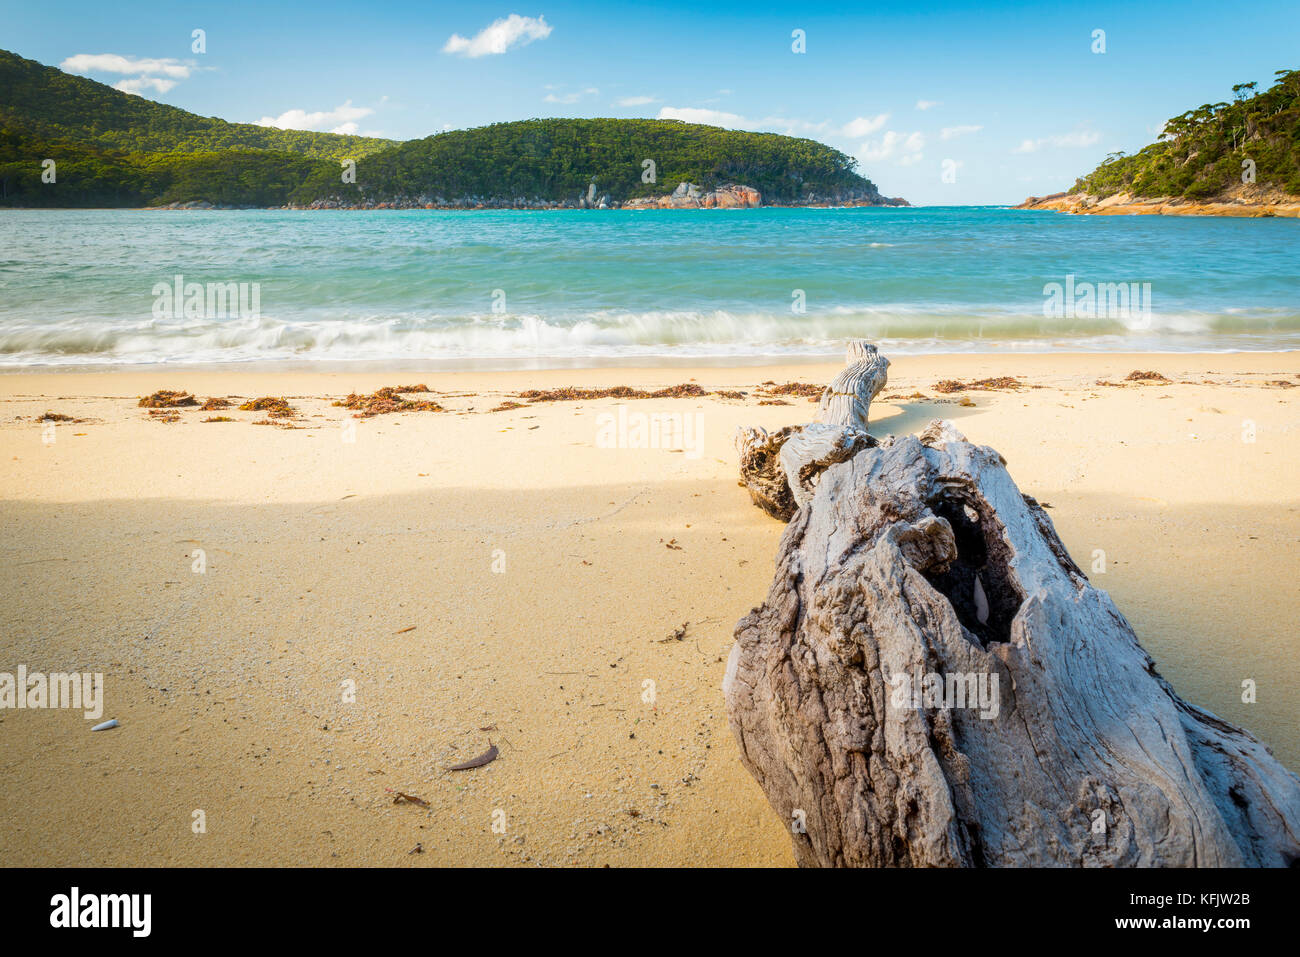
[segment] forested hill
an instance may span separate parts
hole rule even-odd
[[[855,159],[816,141],[766,133],[741,132],[668,120],[594,119],[537,119],[442,133],[403,143],[363,137],[275,129],[201,117],[0,51],[0,206],[142,206],[190,202],[259,206],[304,205],[576,205],[597,194],[611,205],[670,192],[684,181],[706,190],[733,183],[759,190],[765,204],[838,203],[885,204],[874,184],[857,173]],[[46,159],[56,161],[54,183],[41,179]],[[355,182],[343,174],[343,161],[355,162]]]
[[[759,189],[766,204],[837,200],[883,202],[873,183],[857,174],[854,159],[819,142],[774,134],[744,132],[667,120],[619,119],[535,119],[442,133],[398,145],[358,163],[358,184],[365,194],[439,202],[467,196],[498,204],[511,200],[570,201],[595,185],[595,192],[616,202],[669,192],[680,182],[690,182],[706,189],[731,182]],[[311,183],[312,194],[329,193],[329,183]]]
[[[395,145],[391,140],[349,135],[280,129],[201,116],[137,96],[0,50],[0,126],[36,139],[72,142],[88,148],[125,153],[189,153],[244,149],[273,150],[327,159],[358,158]]]
[[[1111,154],[1093,173],[1079,179],[1071,191],[1104,198],[1123,192],[1139,197],[1179,197],[1197,201],[1226,194],[1243,186],[1243,173],[1254,171],[1254,186],[1300,196],[1300,70],[1278,70],[1276,83],[1265,92],[1256,92],[1257,83],[1244,83],[1233,86],[1234,101],[1206,104],[1168,120],[1162,138],[1133,155]]]

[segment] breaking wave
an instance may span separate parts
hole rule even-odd
[[[0,324],[0,365],[204,363],[280,360],[306,361],[550,359],[648,357],[838,356],[846,339],[863,336],[889,345],[897,353],[947,351],[1045,350],[1065,344],[1077,349],[1191,351],[1266,348],[1254,342],[1267,335],[1270,348],[1300,348],[1300,311],[1282,310],[1223,313],[1122,314],[1113,318],[1050,318],[1025,310],[896,304],[838,308],[805,313],[663,310],[640,312],[604,310],[573,315],[415,314],[288,318],[269,316],[215,320],[97,320],[9,321]]]

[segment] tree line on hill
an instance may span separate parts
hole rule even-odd
[[[737,182],[758,189],[766,203],[796,204],[807,201],[883,202],[873,183],[858,174],[854,158],[816,141],[776,134],[736,131],[669,120],[619,119],[535,119],[448,132],[402,143],[377,138],[279,129],[202,117],[0,51],[0,206],[133,207],[198,202],[236,206],[422,204],[475,203],[504,206],[521,201],[544,204],[574,201],[592,187],[615,202],[669,192],[681,181],[707,188]]]
[[[1206,104],[1168,120],[1159,140],[1135,154],[1112,153],[1092,173],[1080,178],[1070,192],[1106,197],[1124,191],[1140,197],[1180,197],[1196,200],[1212,197],[1248,182],[1300,196],[1300,70],[1278,70],[1275,84],[1261,93],[1254,82],[1233,85],[1233,101]]]

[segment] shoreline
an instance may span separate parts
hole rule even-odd
[[[492,357],[473,359],[390,358],[354,360],[314,359],[281,359],[191,363],[164,362],[132,364],[110,363],[13,366],[0,365],[0,380],[21,376],[110,375],[158,375],[181,378],[189,374],[274,375],[368,375],[409,374],[422,375],[538,374],[669,373],[673,370],[743,371],[833,367],[842,362],[836,353],[815,355],[693,356],[629,356],[550,358],[541,361],[526,358]],[[1265,356],[1288,356],[1300,350],[1270,345],[1255,349],[1227,348],[1220,350],[1085,350],[999,351],[991,346],[987,351],[891,352],[891,362],[910,360],[930,361],[995,359],[1001,357],[1030,360],[1091,358],[1123,360],[1139,364],[1145,358],[1207,358]]]
[[[1257,200],[1237,198],[1222,200],[1189,200],[1179,197],[1137,197],[1127,193],[1118,193],[1104,199],[1094,195],[1063,192],[1043,197],[1030,197],[1011,209],[1061,212],[1078,215],[1129,215],[1208,216],[1247,218],[1300,218],[1300,198],[1279,195]]]
[[[157,364],[95,367],[67,366],[0,368],[0,401],[17,382],[49,379],[55,393],[67,393],[69,380],[85,379],[82,389],[97,381],[119,383],[117,396],[149,394],[148,384],[158,382],[157,388],[193,380],[212,391],[224,378],[254,389],[283,379],[301,389],[315,379],[321,384],[353,381],[369,389],[371,383],[387,384],[394,377],[424,377],[432,387],[437,378],[447,391],[458,392],[481,383],[481,392],[506,394],[517,388],[554,388],[574,382],[604,386],[627,384],[642,386],[698,379],[719,389],[782,378],[828,382],[844,364],[838,355],[820,356],[755,356],[751,362],[725,356],[714,363],[701,356],[674,360],[637,356],[608,365],[582,356],[569,365],[502,365],[491,359],[478,366],[434,366],[426,361],[381,359],[333,362],[329,360],[275,360],[240,363]],[[902,373],[911,377],[928,368],[936,378],[997,377],[1001,368],[1016,367],[1023,376],[1063,380],[1073,371],[1095,368],[1156,369],[1174,377],[1199,366],[1227,365],[1257,376],[1272,365],[1296,365],[1300,349],[1267,348],[1258,350],[1163,352],[1127,351],[890,353],[890,384]]]
[[[641,212],[661,210],[682,211],[727,211],[757,209],[841,209],[874,208],[922,208],[901,199],[896,202],[857,202],[763,203],[749,206],[657,205],[628,205],[634,201],[606,206],[582,206],[557,202],[548,205],[532,204],[411,204],[383,202],[365,205],[305,205],[257,206],[218,204],[196,201],[142,207],[134,206],[26,206],[10,205],[0,206],[0,210],[48,211],[55,210],[79,210],[84,211],[117,210],[147,212],[226,212],[291,211],[327,212],[404,211],[424,210],[465,212],[482,211],[554,212],[563,211],[603,212],[618,211]]]
[[[776,428],[812,419],[816,405],[763,382],[824,384],[843,367],[839,358],[818,365],[428,373],[143,370],[0,375],[0,522],[0,625],[9,637],[0,670],[103,672],[105,711],[120,727],[94,735],[79,711],[0,710],[11,786],[29,799],[0,810],[0,843],[11,866],[50,858],[81,865],[792,865],[789,835],[739,761],[719,690],[735,622],[766,596],[782,525],[762,513],[739,485],[732,435],[739,424]],[[1074,559],[1115,600],[1178,694],[1253,732],[1293,769],[1300,765],[1300,740],[1290,703],[1300,694],[1300,642],[1285,625],[1300,612],[1291,572],[1299,558],[1300,362],[1295,353],[1179,354],[898,355],[872,411],[872,433],[913,433],[937,417],[1003,454],[1021,491],[1042,501]],[[144,409],[136,398],[159,389],[188,389],[199,398],[285,396],[296,414],[267,429],[263,412]],[[410,411],[358,419],[335,400],[399,383],[426,384],[442,412]],[[602,440],[602,428],[646,413],[694,422],[683,447]],[[711,395],[530,401],[521,392],[569,388],[653,390],[693,383]],[[501,756],[475,771],[447,772],[492,742]],[[1013,376],[1017,388],[934,387]],[[420,797],[429,807],[394,803],[388,788]],[[1240,701],[1245,678],[1259,682],[1258,703]],[[206,811],[207,834],[191,832],[193,809]]]

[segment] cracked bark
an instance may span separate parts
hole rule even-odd
[[[1286,866],[1300,862],[1300,782],[1252,735],[1177,697],[1106,592],[1094,588],[1070,558],[1044,509],[1017,489],[997,451],[969,443],[947,422],[933,422],[920,436],[892,437],[861,447],[825,467],[786,528],[767,600],[738,623],[723,685],[729,716],[744,762],[791,831],[796,860],[803,866]],[[984,708],[964,706],[950,695],[928,702],[909,693],[933,673],[947,690],[985,688]]]

